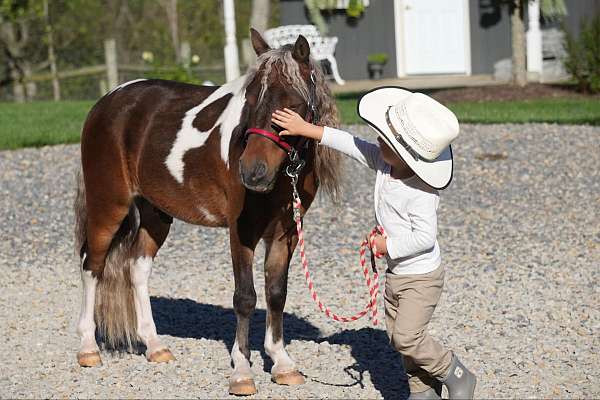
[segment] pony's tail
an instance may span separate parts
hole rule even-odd
[[[129,213],[122,223],[112,242],[106,257],[104,269],[98,277],[98,283],[96,288],[94,316],[98,335],[107,349],[125,349],[132,351],[138,342],[136,316],[133,293],[133,287],[130,277],[130,271],[132,260],[132,248],[139,223],[136,213],[136,208],[133,203]],[[87,214],[84,181],[80,170],[77,180],[78,188],[74,205],[75,215],[75,222],[76,248],[81,258],[85,257],[87,249]]]

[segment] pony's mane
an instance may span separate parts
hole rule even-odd
[[[248,69],[245,84],[245,88],[254,81],[259,70],[263,68],[258,102],[259,106],[268,87],[268,79],[274,65],[278,65],[280,73],[279,78],[297,91],[306,103],[309,99],[309,87],[300,72],[299,64],[292,57],[293,45],[287,45],[265,52],[258,57],[256,64]],[[342,162],[340,153],[325,146],[316,146],[315,171],[320,185],[333,201],[338,201],[341,194]],[[311,57],[309,62],[316,79],[316,106],[319,111],[319,125],[337,128],[339,125],[339,121],[336,104],[327,84],[319,62],[317,62]]]

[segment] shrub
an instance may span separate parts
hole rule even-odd
[[[194,74],[190,68],[179,64],[169,65],[164,65],[154,58],[153,52],[145,51],[142,54],[142,58],[145,64],[152,68],[144,74],[146,78],[153,78],[177,81],[187,83],[200,84],[201,80]],[[196,54],[192,60],[193,64],[198,62]]]
[[[565,48],[567,53],[565,61],[565,69],[574,77],[581,91],[595,93],[600,92],[600,13],[598,13],[589,20],[585,19],[581,22],[580,36],[576,37],[565,28]]]
[[[368,63],[375,64],[386,64],[389,58],[389,57],[387,53],[374,53],[369,55],[367,59]]]

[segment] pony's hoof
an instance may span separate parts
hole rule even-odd
[[[167,363],[171,361],[175,361],[176,359],[170,351],[169,349],[163,349],[156,351],[148,356],[147,359],[149,362],[158,363]]]
[[[282,385],[300,385],[305,383],[305,377],[297,370],[276,374],[272,376],[272,380],[277,384]]]
[[[257,390],[254,381],[251,379],[245,379],[240,381],[231,381],[229,385],[229,394],[233,395],[242,396],[246,396],[256,394]]]
[[[99,352],[95,351],[97,352],[78,353],[77,355],[77,359],[80,366],[85,367],[94,367],[102,365],[102,361]]]

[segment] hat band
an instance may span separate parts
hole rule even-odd
[[[385,114],[387,123],[395,138],[416,161],[420,160],[426,162],[430,162],[432,161],[423,157],[405,141],[399,132],[395,128],[391,122],[389,115],[392,106],[389,106]],[[403,123],[403,128],[408,128],[404,125]],[[403,122],[401,118],[400,120],[401,124]]]

